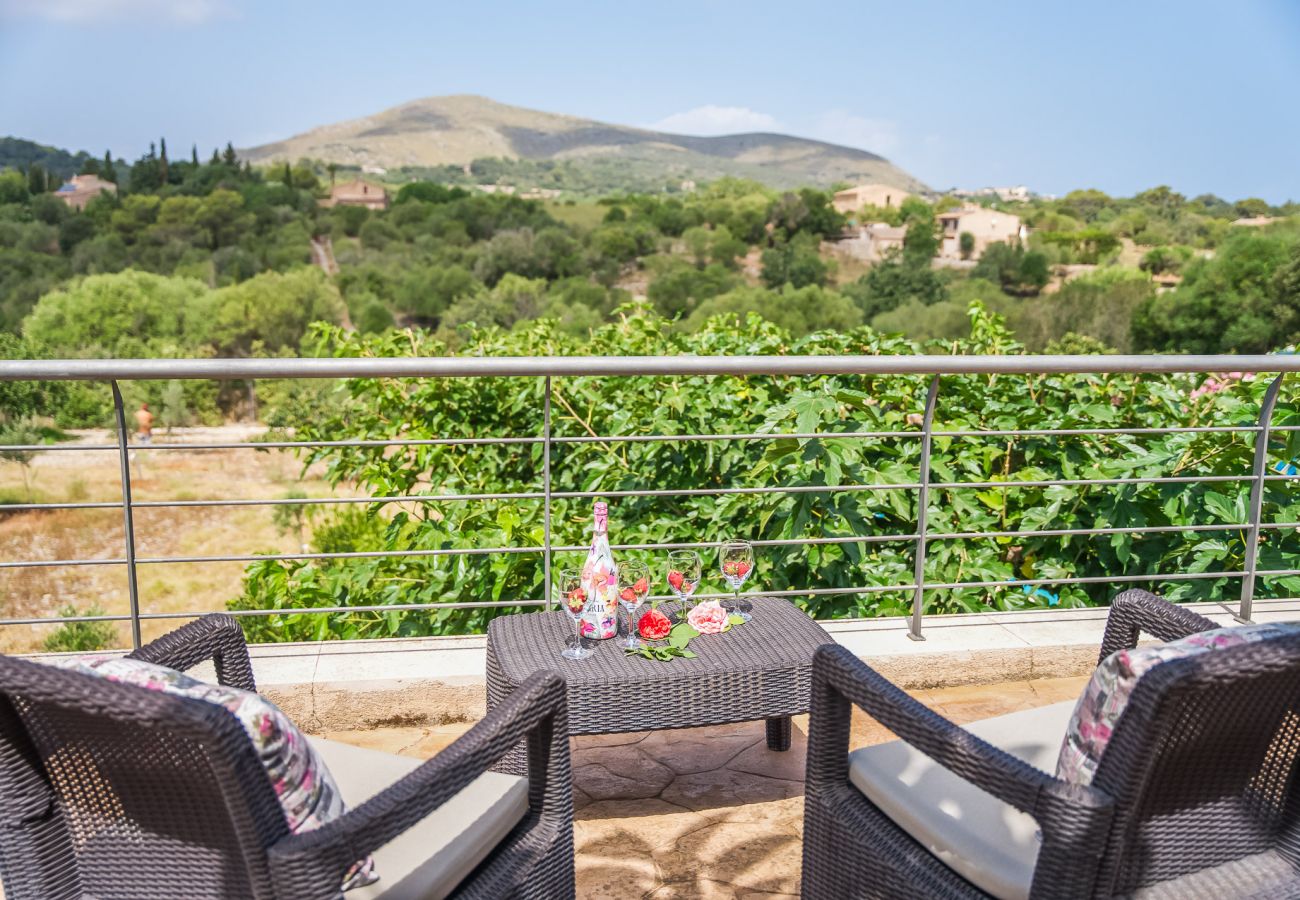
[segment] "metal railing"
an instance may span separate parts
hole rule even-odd
[[[124,555],[110,558],[0,561],[0,569],[70,566],[125,566],[130,613],[58,617],[0,618],[0,626],[129,621],[134,646],[140,646],[142,621],[194,618],[208,611],[144,612],[140,607],[137,567],[160,564],[462,556],[504,553],[537,554],[542,558],[545,597],[504,600],[235,610],[232,614],[253,616],[549,606],[552,560],[555,553],[582,551],[584,546],[552,543],[554,502],[587,498],[706,496],[913,490],[917,495],[916,529],[910,533],[758,540],[755,547],[889,543],[912,544],[915,553],[912,583],[763,591],[763,595],[790,596],[896,593],[912,596],[908,636],[922,641],[924,600],[927,591],[1073,584],[1170,582],[1224,578],[1241,579],[1237,618],[1249,621],[1258,577],[1300,575],[1300,570],[1258,568],[1259,539],[1263,530],[1300,527],[1298,522],[1262,523],[1263,492],[1266,482],[1297,477],[1267,471],[1270,432],[1300,430],[1300,426],[1272,426],[1273,412],[1285,374],[1300,370],[1299,356],[856,356],[407,358],[0,361],[0,381],[106,381],[112,394],[117,444],[38,444],[0,448],[12,451],[43,452],[103,450],[119,454],[122,501],[0,504],[0,513],[41,510],[121,509],[124,528]],[[543,380],[542,434],[501,437],[399,440],[242,441],[163,444],[130,444],[119,381],[387,378],[507,377]],[[822,376],[827,375],[930,376],[919,430],[783,433],[624,435],[556,435],[552,433],[552,379],[569,376],[648,377],[661,376]],[[129,453],[185,450],[353,448],[491,445],[542,446],[542,489],[528,491],[270,499],[134,500]],[[543,544],[501,547],[192,556],[138,556],[133,511],[156,508],[451,502],[488,500],[540,500],[543,508]],[[1045,429],[935,430],[935,413],[944,375],[1129,374],[1216,373],[1278,373],[1268,388],[1255,425]],[[920,440],[918,478],[909,483],[558,491],[553,489],[553,448],[562,445],[629,442],[768,441],[781,439],[862,440]],[[1045,437],[1181,434],[1254,434],[1254,462],[1249,474],[946,482],[932,481],[930,461],[934,438]],[[988,531],[931,532],[927,526],[929,492],[946,489],[1193,484],[1207,482],[1250,483],[1248,521],[1242,523]],[[1242,570],[929,583],[925,576],[927,545],[939,541],[1245,530],[1247,549]],[[717,547],[718,542],[614,544],[615,551]]]

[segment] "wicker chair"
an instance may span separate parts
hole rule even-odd
[[[339,898],[342,878],[354,861],[374,853],[380,882],[348,893],[347,898],[424,896],[561,898],[574,897],[572,801],[564,683],[555,673],[540,673],[437,757],[425,763],[354,748],[327,760],[345,798],[353,801],[346,815],[314,831],[291,835],[269,780],[237,719],[216,705],[0,656],[0,871],[7,900],[183,898]],[[445,873],[429,881],[431,848],[474,826],[464,816],[466,798],[486,778],[508,778],[486,770],[520,740],[527,740],[529,765],[527,783],[516,785],[517,819],[506,822],[495,842],[477,850],[477,863],[452,850],[466,871],[452,883]],[[214,615],[197,620],[135,652],[134,657],[181,670],[212,660],[221,684],[256,690],[240,625],[230,616]],[[404,848],[426,856],[385,863],[385,852],[402,843],[408,831],[423,838]],[[379,778],[395,759],[408,773],[387,784]],[[349,783],[359,784],[360,803],[349,797]]]
[[[1300,897],[1300,636],[1290,635],[1160,663],[1137,682],[1090,786],[1069,785],[1051,775],[1073,702],[958,727],[898,689],[840,646],[822,648],[815,658],[807,761],[803,895],[814,898],[977,897],[1088,898],[1126,895],[1156,897]],[[1136,645],[1140,631],[1166,641],[1216,627],[1212,621],[1139,590],[1117,596],[1108,617],[1100,658]],[[902,740],[848,753],[851,705],[860,706]]]

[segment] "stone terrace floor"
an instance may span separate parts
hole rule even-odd
[[[763,722],[663,732],[579,737],[573,743],[577,893],[580,898],[683,898],[797,898],[800,878],[806,717],[797,717],[791,750],[782,754],[766,749]],[[1078,697],[1087,677],[1022,681],[918,691],[913,696],[958,724]],[[326,733],[322,736],[374,749],[423,758],[432,757],[471,726],[467,724]],[[856,709],[850,745],[855,748],[891,740],[892,734]]]

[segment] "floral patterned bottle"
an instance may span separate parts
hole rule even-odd
[[[590,639],[606,639],[616,636],[617,586],[617,569],[612,556],[607,534],[608,509],[606,503],[597,501],[594,505],[594,531],[590,549],[581,573],[581,581],[589,599],[581,621],[581,631],[583,636]]]

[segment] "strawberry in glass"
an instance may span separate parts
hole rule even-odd
[[[560,569],[556,575],[555,589],[559,596],[560,603],[575,623],[576,633],[570,640],[561,655],[566,659],[575,660],[585,659],[593,654],[593,650],[586,646],[583,636],[583,615],[586,609],[589,595],[583,585],[580,571],[573,569]]]
[[[684,621],[691,605],[691,598],[698,587],[701,575],[702,564],[699,555],[694,550],[676,550],[668,553],[667,570],[667,582],[671,591],[679,600],[681,604],[679,615],[680,620]]]
[[[645,600],[649,589],[649,570],[643,562],[635,561],[624,561],[618,568],[619,604],[627,616],[624,636],[617,645],[625,649],[637,649],[642,645],[637,637],[637,632],[635,615],[638,608]]]
[[[733,598],[730,602],[730,612],[748,622],[752,617],[752,604],[740,596],[740,590],[754,569],[754,556],[752,544],[744,540],[727,540],[722,543],[719,552],[720,567],[724,579],[733,592]]]

